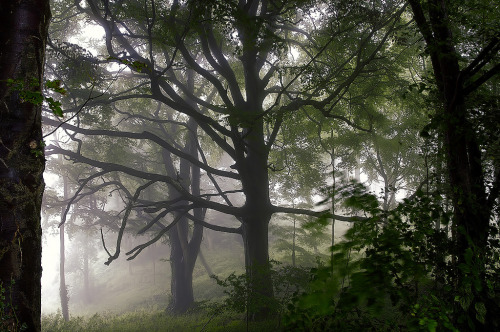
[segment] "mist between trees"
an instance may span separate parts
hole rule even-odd
[[[498,93],[499,7],[487,1],[218,1],[53,1],[44,76],[57,87],[45,95],[59,102],[64,116],[47,107],[43,113],[46,171],[58,179],[44,190],[44,231],[60,233],[59,295],[63,322],[52,316],[45,318],[45,329],[57,330],[77,314],[143,308],[173,318],[189,313],[200,321],[185,330],[233,330],[255,328],[316,331],[339,330],[498,330],[499,264],[498,217],[500,119]]]

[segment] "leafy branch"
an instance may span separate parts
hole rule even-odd
[[[40,83],[37,79],[33,78],[26,84],[23,80],[17,79],[7,79],[6,81],[8,86],[15,91],[18,91],[21,99],[24,102],[30,103],[34,105],[41,105],[45,100],[53,114],[59,117],[63,117],[62,105],[60,101],[54,99],[54,98],[45,96],[39,88]],[[65,96],[67,92],[61,85],[61,80],[48,80],[45,84],[45,89],[58,93]]]

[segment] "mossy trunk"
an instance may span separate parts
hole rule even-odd
[[[0,323],[0,330],[18,331],[23,325],[27,331],[40,331],[41,293],[41,230],[40,219],[41,203],[44,186],[42,174],[44,170],[45,160],[42,153],[41,106],[21,100],[21,91],[29,91],[36,94],[40,92],[43,72],[45,42],[50,15],[49,2],[45,0],[22,1],[1,1],[0,6],[0,101],[0,282],[6,293]]]

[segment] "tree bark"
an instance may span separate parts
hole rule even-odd
[[[252,127],[246,130],[245,137],[246,154],[244,163],[237,163],[238,170],[241,175],[243,188],[246,198],[244,208],[246,212],[242,220],[246,271],[249,282],[249,294],[248,304],[249,318],[253,320],[267,319],[272,314],[272,304],[274,300],[273,284],[271,276],[271,267],[269,261],[268,227],[273,213],[269,192],[269,178],[267,164],[268,150],[264,142],[263,125],[262,120],[256,120]],[[256,104],[255,108],[259,109],[262,104]]]
[[[0,30],[0,263],[0,281],[6,292],[5,300],[6,310],[0,313],[3,319],[8,315],[9,319],[0,321],[0,329],[15,330],[19,329],[24,325],[28,331],[40,331],[41,293],[41,231],[40,218],[41,202],[44,186],[42,175],[45,163],[43,155],[39,156],[34,152],[44,150],[41,146],[42,137],[41,124],[41,106],[21,100],[19,90],[26,90],[37,93],[41,91],[45,50],[45,44],[50,16],[49,4],[47,0],[0,1],[0,18],[2,22]],[[20,89],[8,84],[9,79],[24,86]]]
[[[468,329],[473,325],[476,331],[493,330],[487,325],[495,320],[491,315],[493,308],[488,305],[487,286],[484,279],[485,275],[484,257],[487,243],[491,210],[488,204],[483,172],[480,147],[477,140],[477,133],[468,118],[466,95],[478,87],[478,82],[484,82],[481,77],[474,82],[467,82],[468,68],[461,70],[459,62],[461,56],[455,49],[446,6],[444,0],[429,0],[426,5],[428,19],[420,2],[415,0],[409,0],[417,25],[425,40],[430,56],[441,102],[441,108],[442,130],[446,152],[447,171],[451,190],[451,198],[453,206],[453,219],[456,237],[457,259],[457,266],[465,265],[474,270],[480,278],[481,287],[471,287],[471,276],[457,267],[455,285],[458,296],[472,296],[473,298],[467,310],[468,321],[459,323],[462,310],[457,304],[455,318],[461,328]],[[485,304],[487,309],[485,325],[478,320],[475,306],[478,302]],[[471,261],[467,259],[468,253],[472,251]],[[488,74],[481,76],[487,79]],[[478,56],[484,54],[482,50]]]
[[[192,283],[192,271],[187,253],[182,247],[181,241],[187,241],[183,236],[178,236],[185,233],[181,231],[187,231],[187,221],[184,217],[169,233],[169,237],[171,245],[170,266],[171,264],[171,289],[172,297],[169,309],[175,313],[184,313],[194,304],[194,297]]]
[[[248,278],[248,291],[247,308],[250,320],[260,320],[268,318],[272,313],[272,304],[274,297],[270,263],[269,264],[268,227],[271,218],[270,214],[264,212],[262,213],[254,213],[244,218],[243,235],[245,254],[245,259],[246,271]]]

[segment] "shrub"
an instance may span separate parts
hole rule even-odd
[[[360,185],[352,184],[341,191],[348,207],[364,211],[367,218],[360,218],[346,234],[344,241],[332,247],[332,260],[328,265],[318,267],[312,270],[312,279],[307,291],[295,297],[285,318],[286,329],[316,331],[332,330],[339,331],[364,330],[382,331],[391,330],[456,330],[451,322],[456,298],[452,287],[455,270],[453,263],[453,245],[445,229],[436,227],[436,220],[441,225],[448,225],[451,216],[440,206],[441,197],[437,194],[425,194],[419,191],[411,200],[407,199],[393,211],[384,211],[379,208],[376,197],[360,189]]]

